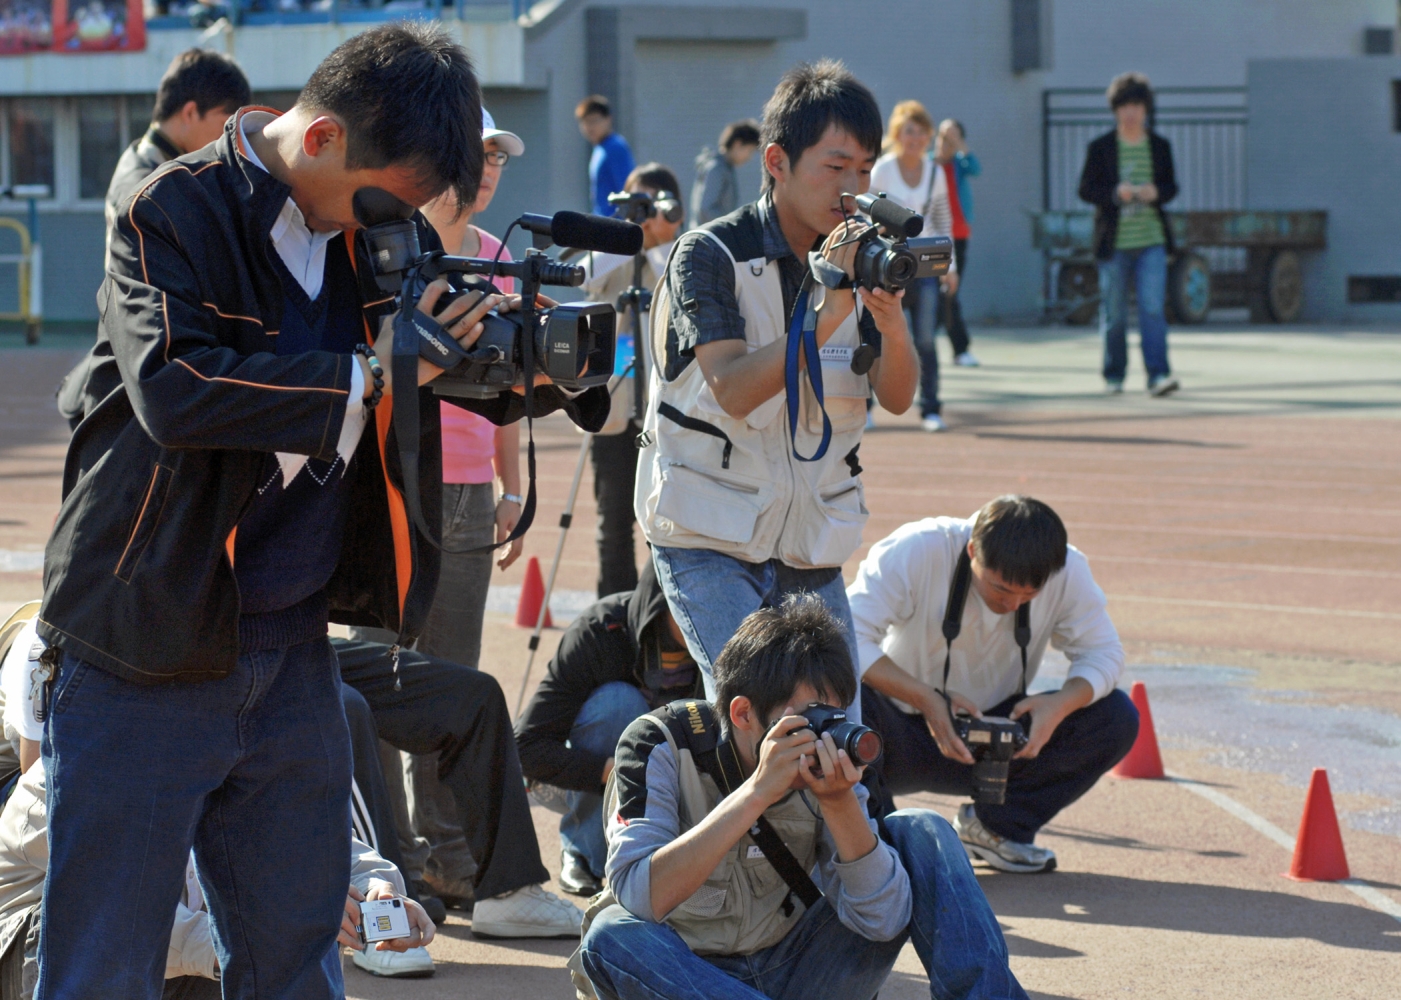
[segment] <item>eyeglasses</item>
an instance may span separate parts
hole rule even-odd
[[[498,167],[504,167],[510,159],[510,155],[506,152],[501,150],[494,150],[485,153],[485,159],[488,164]]]

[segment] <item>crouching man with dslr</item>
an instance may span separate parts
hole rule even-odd
[[[906,940],[911,938],[931,980],[931,995],[943,998],[1026,998],[1011,972],[1001,931],[949,824],[927,809],[896,812],[886,817],[887,843],[868,816],[859,763],[878,751],[879,739],[832,707],[853,701],[855,681],[843,624],[816,595],[795,596],[749,615],[714,663],[716,702],[679,701],[638,719],[623,733],[607,793],[610,894],[595,901],[592,923],[572,964],[580,994],[615,1000],[758,1000],[768,998],[865,1000],[879,992]]]
[[[864,721],[884,737],[884,754],[876,769],[883,781],[886,810],[893,808],[892,795],[922,790],[972,795],[974,801],[961,807],[953,824],[970,857],[1006,872],[1048,872],[1056,866],[1055,852],[1033,843],[1038,829],[1088,790],[1129,751],[1137,735],[1138,715],[1130,699],[1115,687],[1123,667],[1123,649],[1085,556],[1068,544],[1065,527],[1051,507],[1030,497],[1009,495],[992,500],[970,519],[932,518],[908,524],[872,547],[848,592],[859,643]],[[1071,660],[1067,678],[1060,690],[1027,695],[1049,644]]]

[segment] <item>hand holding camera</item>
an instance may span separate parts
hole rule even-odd
[[[960,694],[953,692],[948,693],[948,702],[939,691],[930,688],[928,697],[921,709],[928,728],[940,752],[944,757],[971,765],[975,763],[975,759],[955,728],[953,712],[963,713],[975,719],[981,717],[981,713],[975,704]]]
[[[349,887],[340,930],[337,939],[338,943],[356,950],[364,950],[372,944],[380,951],[389,950],[402,952],[429,944],[435,936],[435,926],[420,904],[408,898],[398,896],[393,887],[385,882],[372,881],[368,895],[353,885]]]
[[[759,745],[757,765],[749,780],[756,795],[768,806],[782,798],[800,782],[799,769],[813,753],[817,737],[806,720],[801,716],[793,714],[791,706],[785,708],[783,716],[772,726]]]

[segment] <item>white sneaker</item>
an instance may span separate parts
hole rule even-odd
[[[955,365],[965,367],[979,367],[981,363],[979,359],[969,351],[965,351],[956,355],[954,359]]]
[[[372,942],[362,951],[352,950],[352,962],[359,968],[377,976],[395,978],[423,978],[433,976],[435,969],[433,961],[425,947],[415,947],[403,952],[389,950],[379,951]]]
[[[935,414],[931,414],[924,417],[921,422],[921,426],[924,431],[931,433],[936,433],[946,431],[946,426],[940,415]]]
[[[1010,841],[988,830],[977,817],[972,802],[960,807],[953,824],[970,860],[980,860],[1001,871],[1015,873],[1036,873],[1053,871],[1056,866],[1056,856],[1051,849]]]
[[[472,916],[472,932],[475,937],[500,938],[579,938],[584,914],[576,906],[537,885],[530,885],[506,894],[476,902]]]

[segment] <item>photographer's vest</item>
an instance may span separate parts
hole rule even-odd
[[[865,424],[868,377],[851,372],[851,355],[860,343],[855,309],[821,349],[825,407],[833,429],[828,450],[821,460],[803,461],[793,455],[813,456],[823,436],[823,417],[805,369],[799,374],[800,397],[796,435],[791,434],[786,394],[782,391],[740,420],[724,413],[695,360],[671,383],[662,378],[671,305],[666,280],[657,287],[650,319],[654,359],[635,493],[636,514],[649,543],[662,546],[711,549],[753,564],[775,558],[794,568],[840,567],[859,545],[867,516],[857,454]],[[783,340],[789,335],[778,264],[765,260],[753,206],[699,230],[723,249],[734,264],[735,290],[749,352]]]
[[[749,833],[731,848],[699,889],[667,915],[664,922],[673,928],[696,954],[749,955],[782,941],[806,909]],[[710,726],[709,704],[690,701],[675,702],[647,716],[663,729],[668,745],[677,759],[679,835],[700,823],[726,797],[711,776],[698,765],[688,738],[686,709],[704,707]],[[824,827],[818,803],[794,790],[762,813],[765,820],[786,846],[803,873],[811,872],[817,862],[817,846]],[[615,815],[618,807],[616,784],[611,775],[605,793],[603,816]],[[728,744],[722,744],[717,752],[732,752]]]

